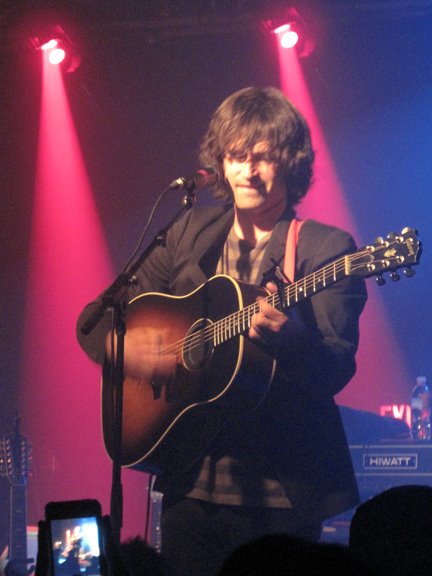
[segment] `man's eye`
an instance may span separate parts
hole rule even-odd
[[[266,154],[262,154],[259,158],[259,161],[263,161],[268,163],[272,163],[275,162],[275,155],[271,153],[264,153]]]
[[[245,162],[247,158],[247,155],[238,153],[230,153],[232,154],[228,154],[228,158],[232,161],[240,163],[243,162]]]
[[[230,153],[226,155],[228,159],[233,162],[242,163],[249,161],[255,164],[257,164],[261,162],[265,162],[270,163],[274,162],[274,158],[273,154],[269,153],[261,153],[249,155],[250,154],[234,153]]]

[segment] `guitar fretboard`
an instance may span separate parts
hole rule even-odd
[[[21,484],[12,484],[10,493],[11,501],[10,541],[9,558],[17,563],[23,568],[22,573],[26,574],[27,546],[26,519],[26,486]]]
[[[10,487],[10,522],[9,551],[10,574],[14,576],[27,576],[27,540],[26,487],[28,475],[29,457],[29,444],[26,438],[19,433],[19,419],[16,415],[15,420],[14,433],[5,436],[0,443],[0,474],[8,476]]]
[[[276,292],[265,297],[264,300],[272,306],[281,310],[286,310],[340,280],[349,274],[351,256],[344,256],[328,265],[292,284],[287,284],[283,286],[282,294]],[[260,307],[259,302],[256,302],[214,323],[212,327],[213,335],[213,345],[216,346],[221,344],[229,339],[245,333],[250,327],[252,317],[259,311]]]

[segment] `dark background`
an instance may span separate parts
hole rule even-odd
[[[127,0],[112,2],[89,1],[66,2],[0,2],[0,184],[1,188],[0,231],[1,248],[0,301],[0,434],[10,433],[19,395],[24,305],[40,99],[40,58],[25,41],[47,21],[60,22],[84,56],[77,72],[65,76],[67,93],[93,191],[116,271],[121,269],[135,245],[157,194],[175,177],[195,171],[197,146],[213,109],[230,93],[247,85],[279,85],[279,66],[274,40],[258,23],[292,3],[317,36],[315,53],[301,64],[359,236],[358,244],[370,242],[377,235],[409,225],[418,229],[425,248],[415,278],[383,289],[382,307],[410,377],[395,402],[407,402],[417,374],[431,376],[432,321],[430,311],[431,245],[432,123],[432,1],[263,2],[231,1],[143,2]],[[348,397],[349,404],[378,412],[377,402],[368,404],[366,390]],[[377,380],[370,384],[377,388],[389,378],[379,365],[372,367]],[[158,223],[165,223],[175,207],[173,201],[158,215]]]

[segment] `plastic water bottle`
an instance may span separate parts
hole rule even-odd
[[[163,494],[160,492],[152,490],[151,493],[151,521],[150,544],[157,552],[161,553],[162,544],[161,521]]]
[[[412,436],[414,440],[421,440],[426,441],[431,439],[431,421],[432,395],[431,391],[427,384],[426,376],[419,376],[417,378],[415,387],[413,388],[411,400],[411,426]]]

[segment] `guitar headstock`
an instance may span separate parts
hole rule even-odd
[[[385,280],[382,275],[386,272],[390,272],[390,278],[396,282],[400,277],[397,271],[402,268],[404,273],[408,278],[414,275],[414,271],[411,266],[418,264],[422,250],[421,243],[418,238],[416,230],[412,228],[405,228],[398,234],[393,232],[388,234],[386,238],[381,237],[377,238],[374,244],[366,246],[350,256],[349,270],[349,274],[364,277],[375,276],[378,284],[384,284]]]
[[[30,456],[31,448],[27,438],[19,433],[18,425],[19,419],[15,418],[15,428],[13,433],[4,436],[2,442],[0,442],[0,475],[7,476],[11,485],[25,485],[28,479],[30,464]]]

